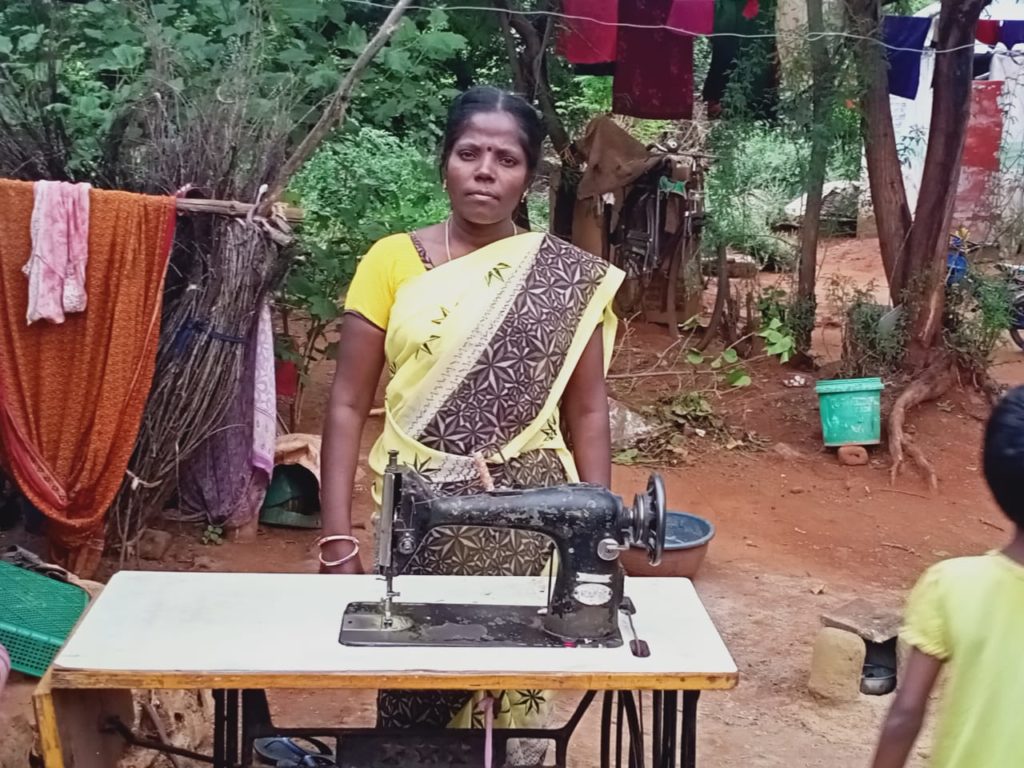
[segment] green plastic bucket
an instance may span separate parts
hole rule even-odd
[[[820,415],[825,445],[830,448],[848,445],[874,445],[880,443],[881,431],[881,392],[884,386],[880,378],[821,380],[816,386],[819,402]]]

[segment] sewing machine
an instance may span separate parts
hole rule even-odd
[[[624,594],[624,573],[618,555],[632,545],[644,548],[652,565],[660,563],[665,541],[665,490],[660,476],[652,474],[645,492],[637,495],[631,508],[605,488],[580,483],[525,490],[499,490],[468,496],[441,496],[422,475],[397,463],[397,455],[392,452],[383,477],[382,501],[375,553],[375,571],[385,579],[385,595],[379,603],[349,603],[344,614],[339,642],[346,645],[492,645],[528,647],[575,646],[612,647],[621,646],[620,611],[632,622],[633,604]],[[431,529],[446,526],[482,526],[528,530],[549,536],[556,554],[557,574],[549,584],[546,608],[535,605],[468,605],[448,603],[396,603],[395,577],[401,574]],[[634,636],[630,646],[637,655],[645,655],[642,642]]]

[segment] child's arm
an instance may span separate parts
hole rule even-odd
[[[885,721],[873,763],[871,768],[902,768],[921,728],[926,713],[929,696],[943,664],[942,660],[926,654],[915,648],[911,652],[894,701]]]

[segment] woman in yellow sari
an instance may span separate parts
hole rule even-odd
[[[606,262],[551,236],[518,229],[512,218],[538,166],[545,129],[536,113],[524,100],[491,88],[475,88],[457,97],[451,108],[441,154],[441,171],[452,208],[447,220],[412,233],[391,235],[377,242],[362,259],[349,291],[323,442],[322,518],[325,536],[351,536],[351,497],[361,433],[384,365],[388,366],[384,431],[370,454],[370,466],[378,482],[390,450],[398,450],[399,460],[421,472],[445,494],[467,494],[483,490],[477,460],[482,456],[497,487],[537,487],[573,481],[610,485],[610,440],[605,378],[617,327],[611,304],[623,274]],[[407,572],[449,575],[539,575],[547,565],[549,542],[529,532],[484,528],[452,528],[435,531],[423,544]],[[389,691],[379,694],[379,723],[386,727],[479,727],[481,693]],[[539,727],[548,716],[551,701],[544,691],[492,692],[496,727]],[[322,572],[361,573],[352,542],[336,538],[321,545]],[[528,743],[513,764],[533,764]],[[379,481],[373,492],[379,504]]]

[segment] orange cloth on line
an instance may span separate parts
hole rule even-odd
[[[163,284],[175,223],[175,199],[96,190],[90,192],[89,253],[86,284],[90,286],[89,307],[83,314],[69,315],[63,325],[44,323],[25,325],[29,284],[21,270],[31,252],[30,223],[33,207],[33,184],[0,179],[0,357],[0,446],[4,463],[28,499],[52,521],[48,530],[52,544],[72,550],[101,535],[105,515],[123,481],[136,440],[154,371],[159,334]]]

